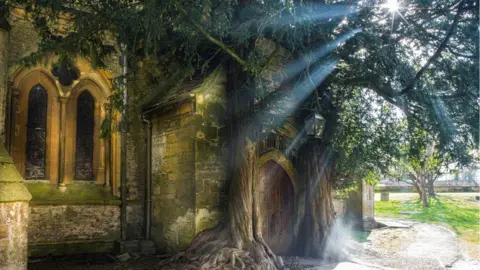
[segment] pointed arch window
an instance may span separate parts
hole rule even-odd
[[[28,99],[27,134],[26,147],[25,170],[25,179],[46,179],[46,139],[47,134],[46,130],[47,122],[48,94],[43,85],[37,84],[30,91]]]
[[[85,90],[79,96],[77,102],[76,141],[75,164],[75,179],[80,180],[93,180],[94,176],[93,175],[94,168],[93,164],[94,142],[94,126],[95,100],[89,91]]]

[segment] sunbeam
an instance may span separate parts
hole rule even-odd
[[[449,114],[445,108],[445,105],[442,99],[438,98],[437,98],[433,100],[432,101],[432,105],[437,121],[439,121],[442,128],[446,127],[448,134],[454,134],[455,132],[455,127],[453,122]]]
[[[305,128],[301,128],[303,129],[299,131],[297,135],[287,147],[284,151],[284,155],[288,157],[289,157],[293,150],[297,148],[301,142],[301,139],[304,137],[305,133]]]
[[[354,14],[358,11],[355,6],[338,5],[328,5],[322,4],[320,5],[311,6],[305,7],[305,6],[294,8],[292,11],[292,15],[288,16],[280,17],[277,21],[272,21],[268,27],[275,29],[288,25],[294,28],[294,24],[313,23],[317,22],[328,21],[339,18]]]
[[[317,62],[324,57],[340,46],[340,45],[356,35],[358,33],[362,31],[361,29],[355,29],[341,35],[337,38],[327,43],[316,50],[309,53],[304,56],[302,60],[297,60],[294,62],[287,65],[284,70],[276,75],[274,79],[282,84],[298,76],[302,72],[306,70],[308,66]]]
[[[384,7],[388,9],[389,11],[393,13],[398,11],[399,9],[399,4],[397,0],[387,0],[386,4],[384,4]]]
[[[318,186],[322,180],[322,179],[326,180],[326,176],[325,175],[327,167],[330,161],[333,157],[333,150],[329,146],[323,155],[322,162],[322,166],[321,164],[319,175],[318,173],[318,178],[314,180],[314,182],[310,190],[310,198],[316,192],[318,192]]]
[[[271,100],[267,106],[255,117],[255,121],[251,121],[253,126],[249,128],[255,128],[258,123],[268,123],[270,127],[276,127],[280,125],[286,117],[292,114],[295,109],[305,100],[326,77],[333,71],[339,60],[329,60],[317,65],[310,74],[302,76],[301,81],[294,86],[290,97],[280,96]],[[272,115],[276,115],[277,116],[272,119]]]

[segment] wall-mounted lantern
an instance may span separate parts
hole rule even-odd
[[[307,118],[305,122],[305,128],[306,132],[309,137],[318,138],[318,139],[322,138],[323,132],[326,124],[326,120],[317,112],[316,112],[307,117]]]

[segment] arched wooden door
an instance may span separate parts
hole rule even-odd
[[[288,252],[293,242],[294,228],[294,203],[295,199],[294,190],[290,178],[282,167],[274,161],[270,160],[260,167],[260,191],[261,214],[263,218],[262,227],[262,234],[266,242],[277,255],[283,255]]]

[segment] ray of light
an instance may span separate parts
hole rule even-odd
[[[331,5],[320,4],[312,6],[306,6],[298,7],[293,10],[294,15],[279,17],[279,19],[271,21],[268,27],[274,29],[276,29],[285,26],[292,26],[295,24],[313,23],[317,22],[328,21],[339,18],[351,15],[356,13],[358,9],[354,6],[340,5]]]
[[[311,95],[311,94],[316,88],[335,68],[338,62],[338,59],[326,61],[316,66],[311,73],[310,76],[303,76],[302,80],[296,85],[292,89],[291,93],[288,97],[280,96],[269,101],[269,106],[267,106],[261,111],[257,115],[251,123],[249,129],[253,130],[258,128],[265,123],[268,123],[269,128],[274,128],[280,126],[287,117],[291,115],[302,102]]]
[[[407,25],[409,24],[406,20],[404,16],[398,11],[396,13],[400,16]]]
[[[281,84],[290,80],[298,76],[302,72],[306,70],[309,65],[317,62],[324,57],[340,46],[340,45],[356,35],[358,33],[362,31],[361,29],[355,29],[341,35],[335,39],[321,46],[316,50],[309,53],[302,59],[294,62],[287,65],[282,72],[280,72],[274,76],[274,80],[278,81]]]
[[[387,0],[386,4],[384,5],[389,11],[393,13],[398,11],[400,6],[399,5],[398,1],[396,0]]]
[[[327,167],[333,157],[333,152],[332,148],[328,147],[325,152],[325,153],[322,154],[321,162],[322,160],[322,165],[321,165],[318,177],[313,181],[315,181],[310,189],[310,196],[311,198],[314,194],[314,193],[318,192],[318,187],[322,180],[323,178],[324,182],[326,179],[327,181],[325,173],[326,174]]]
[[[446,131],[450,134],[456,133],[455,132],[455,127],[453,122],[449,114],[445,108],[445,105],[442,99],[438,98],[431,100],[435,115],[437,119],[441,124],[441,128],[446,127]]]
[[[297,148],[298,147],[301,140],[304,136],[306,131],[305,132],[305,128],[301,128],[303,129],[299,131],[297,135],[290,143],[284,151],[284,155],[288,157],[289,157],[293,150]]]

